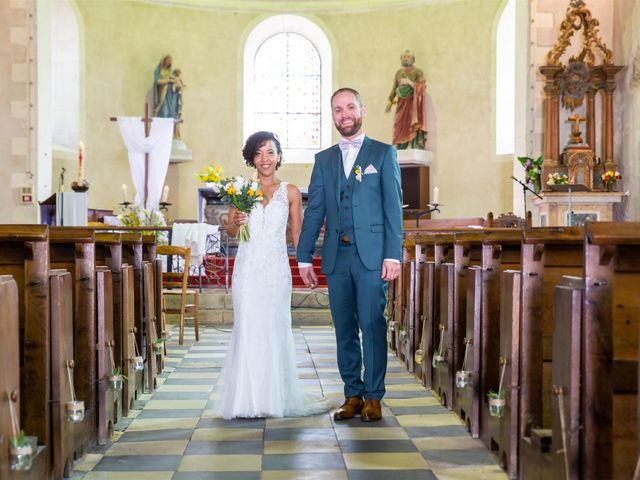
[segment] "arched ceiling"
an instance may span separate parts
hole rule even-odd
[[[413,7],[423,5],[432,5],[457,2],[462,0],[299,0],[295,1],[287,0],[272,1],[264,0],[136,0],[143,3],[152,3],[167,6],[182,7],[213,10],[224,10],[242,12],[281,13],[335,13],[384,10],[407,7]]]

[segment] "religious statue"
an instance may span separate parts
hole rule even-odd
[[[425,99],[426,83],[422,70],[414,66],[415,56],[411,51],[407,50],[400,55],[402,68],[396,72],[393,85],[385,111],[389,112],[393,104],[397,102],[394,123],[392,143],[399,149],[414,148],[424,150],[427,136],[425,106],[424,99]]]
[[[176,121],[174,131],[174,138],[179,139],[180,135],[179,122],[180,124],[182,113],[182,96],[185,86],[181,78],[181,69],[172,69],[172,56],[166,55],[161,60],[154,72],[153,105],[153,115],[157,117],[166,118],[172,118]]]

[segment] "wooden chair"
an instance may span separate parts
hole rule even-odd
[[[187,247],[169,246],[157,246],[157,255],[170,255],[179,257],[183,263],[183,267],[182,272],[162,272],[162,279],[163,292],[162,299],[162,311],[163,315],[168,313],[175,314],[179,314],[180,318],[179,323],[179,344],[182,345],[184,338],[184,325],[186,319],[193,319],[194,323],[196,341],[199,341],[199,322],[198,318],[199,294],[197,290],[187,289],[191,249]],[[165,301],[166,295],[180,295],[180,308],[168,308]],[[187,295],[193,295],[193,303],[187,303]],[[185,316],[189,312],[193,316]],[[171,290],[176,288],[180,290]]]

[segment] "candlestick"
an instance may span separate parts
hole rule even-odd
[[[127,192],[127,186],[126,184],[122,184],[121,188],[122,192],[123,200],[124,203],[128,203]]]
[[[161,202],[166,203],[168,199],[170,189],[168,185],[165,185],[163,189],[162,195],[161,198]]]
[[[438,187],[434,187],[433,191],[433,195],[432,204],[438,204],[439,202],[439,191]]]

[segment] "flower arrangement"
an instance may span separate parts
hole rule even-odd
[[[609,170],[601,175],[602,181],[607,190],[613,190],[617,182],[622,179],[621,174],[617,171],[613,171]]]
[[[120,213],[116,216],[121,224],[126,227],[142,227],[146,226],[157,227],[166,226],[166,222],[163,214],[159,211],[151,211],[135,205],[128,209],[122,209]],[[144,231],[143,234],[155,234],[157,237],[158,244],[168,244],[167,232],[163,231]]]
[[[526,183],[529,183],[533,185],[535,191],[539,191],[541,187],[541,174],[542,164],[544,160],[544,155],[540,155],[539,157],[535,159],[531,157],[518,157],[518,160],[525,169]]]
[[[260,190],[258,182],[239,175],[238,176],[221,179],[214,183],[213,188],[220,196],[222,201],[231,205],[241,212],[245,213],[249,213],[257,203],[262,201],[264,193]],[[250,237],[247,223],[240,226],[238,234],[238,239],[242,242],[248,241]],[[218,171],[221,176],[222,172],[221,167]]]
[[[210,165],[200,170],[198,174],[198,179],[203,182],[208,183],[218,183],[221,179],[222,171],[222,167],[219,165]]]
[[[552,174],[548,174],[547,182],[547,185],[561,185],[568,184],[568,176],[565,174],[557,172],[556,172]]]

